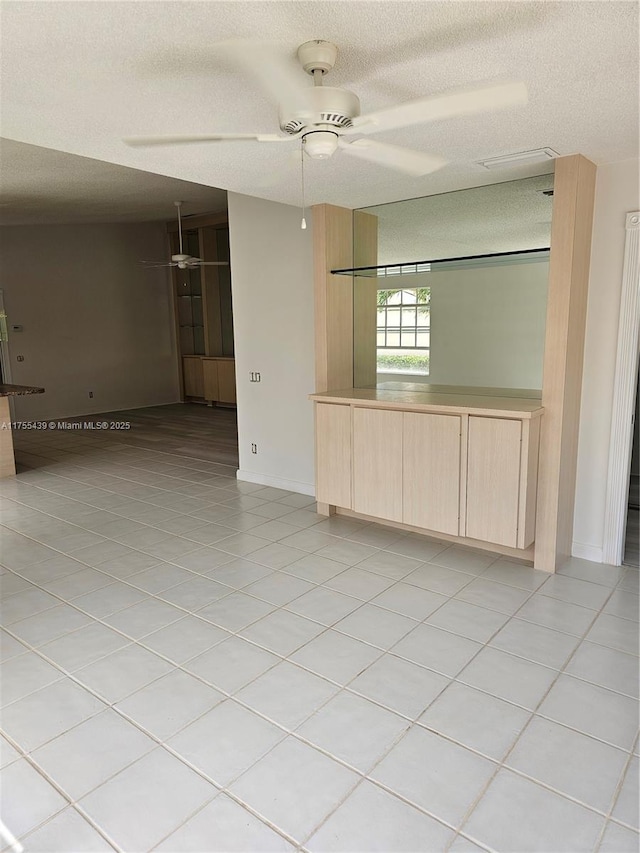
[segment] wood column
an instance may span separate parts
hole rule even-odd
[[[354,278],[349,276],[336,276],[331,274],[332,269],[344,269],[377,264],[377,216],[363,212],[325,204],[312,206],[314,253],[316,361],[316,392],[354,388],[354,349],[358,368],[358,384],[375,385],[376,367],[376,327],[377,279],[360,277],[354,293]]]
[[[571,553],[584,344],[596,167],[580,154],[556,159],[555,171],[542,398],[544,412],[541,429],[534,568],[552,573]]]
[[[312,206],[314,255],[316,366],[316,392],[353,388],[353,279],[347,276],[336,276],[331,274],[331,269],[353,267],[353,212],[349,209],[323,204]]]

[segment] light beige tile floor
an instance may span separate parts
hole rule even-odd
[[[233,467],[129,444],[126,438],[74,432],[19,435],[21,474],[0,484],[2,576],[2,820],[27,851],[291,851],[579,851],[638,850],[638,571],[572,560],[552,578],[512,562],[375,525],[317,515],[311,498],[236,481]]]

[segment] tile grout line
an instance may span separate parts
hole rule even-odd
[[[605,601],[600,610],[596,612],[592,621],[582,635],[579,643],[567,659],[552,682],[531,712],[528,720],[512,744],[502,758],[498,767],[476,799],[472,804],[464,816],[459,829],[463,830],[478,805],[501,770],[506,769],[528,779],[529,777],[506,764],[509,757],[537,714],[538,709],[540,708],[559,679],[565,672],[566,668],[573,658],[577,650],[592,628],[601,612],[608,602],[616,587],[614,587]],[[599,814],[603,814],[587,804],[573,798],[565,794],[561,795]],[[553,788],[547,785],[541,780],[533,779],[532,781],[542,787],[555,792]],[[471,839],[475,842],[475,837],[468,835]]]
[[[256,714],[262,718],[275,725],[283,731],[285,737],[290,736],[294,736],[298,740],[300,740],[328,757],[351,770],[355,770],[358,775],[363,775],[363,778],[366,778],[375,785],[382,788],[388,792],[392,794],[397,798],[401,799],[416,808],[420,811],[435,819],[440,823],[444,823],[447,828],[453,828],[436,815],[429,812],[421,806],[403,797],[393,790],[388,788],[382,784],[372,779],[367,775],[362,774],[362,772],[354,768],[346,762],[329,752],[314,744],[303,739],[296,735],[295,731],[288,729],[265,715],[264,715],[255,709],[250,707],[251,706],[246,705],[240,700],[233,698],[233,694],[226,694],[226,699],[233,699],[233,701],[236,701],[248,710]],[[76,678],[74,676],[72,673],[68,673],[57,664],[53,663],[54,666],[59,669],[66,675],[85,689],[92,693],[105,705],[113,710],[125,719],[134,725],[145,734],[151,737],[154,742],[159,746],[161,746],[164,748],[192,769],[196,770],[198,773],[209,781],[213,782],[213,780],[208,776],[193,765],[177,753],[176,753],[161,739],[150,732],[141,725],[127,715],[118,708],[114,707],[116,703],[112,703],[102,697],[102,695],[98,693]],[[485,756],[473,749],[463,745],[460,746],[485,758]],[[314,715],[324,705],[322,705],[313,712],[304,719],[308,719]],[[246,806],[246,804],[242,800],[235,797],[232,797],[240,804]],[[377,764],[381,761],[383,756],[381,756],[374,766],[367,773],[371,773]],[[458,743],[456,741],[451,739],[438,733],[447,740],[449,740],[454,743]],[[414,722],[411,718],[405,718],[410,725]],[[220,690],[219,686],[214,688],[219,692],[225,694],[225,691]],[[108,778],[112,778],[126,768],[121,768],[117,773]],[[163,675],[151,682],[152,684],[159,680],[165,676]],[[227,794],[232,794],[226,788],[222,788]],[[266,756],[271,750],[261,756],[260,760]],[[591,806],[585,806],[592,811],[595,811]],[[124,697],[117,700],[117,702],[121,702],[126,697]],[[400,714],[395,710],[394,713],[399,716],[405,716]],[[241,775],[245,772],[251,768],[247,768],[239,775]],[[566,795],[563,795],[562,792],[558,792],[562,796],[567,799]],[[207,686],[212,686],[208,682],[204,681]],[[494,759],[489,759],[492,763],[496,763]],[[185,725],[191,725],[195,720],[190,722]],[[177,732],[173,734],[170,736],[173,737],[179,733]],[[336,698],[333,696],[326,701],[331,701],[332,698]],[[218,787],[220,783],[213,783]],[[299,724],[298,727],[302,725],[304,721]],[[109,780],[103,780],[102,784]],[[314,830],[314,832],[317,831],[317,826]],[[182,670],[182,667],[179,666],[178,668]],[[539,785],[539,780],[532,780],[538,782]],[[41,657],[45,656],[39,653]],[[383,704],[381,707],[386,708]],[[192,672],[188,674],[194,675]],[[282,743],[281,739],[278,743]],[[178,827],[175,828],[174,831],[176,831]],[[432,701],[435,701],[436,696]],[[83,794],[84,797],[88,794]],[[36,649],[33,650],[38,653]],[[48,657],[44,659],[49,660]],[[137,692],[136,689],[133,693]],[[275,667],[278,664],[274,664]],[[237,689],[243,689],[242,687]],[[132,693],[127,695],[133,695]],[[71,727],[75,729],[75,726]],[[544,784],[543,787],[547,787]],[[378,703],[373,702],[377,705]],[[272,749],[275,748],[276,744]],[[202,680],[201,678],[197,680]],[[149,686],[148,684],[144,686]],[[100,711],[96,713],[101,713]],[[91,716],[96,716],[95,714]],[[403,733],[402,737],[405,735]],[[259,678],[260,676],[255,677]],[[41,744],[38,748],[40,748]],[[167,675],[168,673],[164,674]],[[243,686],[249,686],[248,685]],[[255,680],[257,679],[252,679]],[[251,683],[253,682],[248,682]],[[141,689],[143,688],[138,688]],[[346,688],[341,688],[344,689]],[[445,689],[447,688],[442,688]],[[369,697],[364,697],[367,698]],[[140,759],[135,759],[138,760]],[[131,762],[134,763],[136,762]],[[129,766],[131,765],[126,765]],[[517,774],[520,775],[522,774]],[[525,777],[528,778],[530,777]],[[582,804],[585,805],[587,804]],[[258,814],[260,813],[255,813]]]
[[[136,639],[132,637],[125,632],[113,627],[110,623],[103,621],[104,617],[99,618],[94,616],[90,613],[88,611],[84,611],[76,605],[72,605],[74,604],[65,600],[60,597],[61,601],[69,606],[71,606],[78,610],[84,614],[89,616],[92,619],[110,629],[115,631],[123,636],[131,642],[131,643],[139,645],[145,648],[149,648],[146,646],[144,646],[143,640],[148,636],[152,635],[157,630],[162,630],[162,628],[167,627],[171,624],[175,624],[181,620],[179,619],[175,622],[165,625],[158,629],[155,629],[147,634],[140,637]],[[240,632],[245,630],[253,624],[260,621],[263,617],[258,617],[258,619],[254,622],[247,625],[237,631],[230,631],[224,628],[222,629],[228,632],[231,636],[235,636],[257,646],[259,648],[272,654],[273,654],[273,650],[261,645],[255,641],[247,637],[242,636]],[[316,620],[310,620],[316,624],[319,624],[325,629],[313,639],[317,639],[320,635],[321,636],[329,630],[338,630],[339,633],[344,633],[336,628],[336,623],[330,626],[327,626],[323,623],[315,623]],[[443,675],[450,678],[457,679],[457,676],[446,676],[446,674],[437,671],[423,665],[418,662],[412,661],[409,659],[404,659],[409,661],[412,664],[436,673],[436,674]],[[425,620],[429,618],[435,612],[447,602],[443,602],[440,606],[427,617],[421,622],[416,622],[416,625],[409,629],[408,629],[407,633],[410,633],[416,627],[420,624],[424,624]],[[285,657],[276,653],[282,660],[286,660],[293,654],[309,642],[313,641],[311,640],[306,642],[292,651]],[[202,617],[197,617],[197,613],[194,613],[179,605],[170,605],[175,607],[180,610],[184,610],[187,615],[195,616],[197,619]],[[483,648],[487,646],[496,635],[503,628],[498,628],[490,638],[483,644],[481,644]],[[282,610],[286,608],[286,604],[281,606],[273,609],[272,612],[273,613],[277,612],[278,610]],[[371,644],[366,641],[360,640],[359,638],[355,638],[360,642],[364,642],[365,644],[370,645],[374,648],[378,649],[381,647],[377,647]],[[182,665],[174,663],[174,662],[162,655],[158,655],[167,660],[175,666],[176,665],[180,666],[182,669]],[[382,649],[382,653],[389,653],[393,654],[391,646],[389,649]],[[136,606],[133,604],[115,612],[123,612],[131,607]],[[357,612],[361,607],[370,602],[362,602],[358,608],[353,612]],[[98,659],[101,660],[113,653],[110,652],[105,655]],[[309,672],[305,666],[295,662],[295,665],[300,666]],[[187,663],[190,660],[194,659],[200,655],[194,655],[194,656],[183,663]],[[148,596],[152,598],[157,597],[151,593],[147,593]],[[320,676],[327,680],[332,681],[332,679],[327,679],[326,676]],[[151,649],[150,650],[151,652],[157,655],[158,653]],[[534,595],[536,591],[530,593],[529,599],[533,594]],[[206,620],[201,620],[208,624],[212,624]],[[216,643],[210,648],[213,648],[220,643]],[[89,664],[86,665],[88,666],[98,661],[93,661]],[[80,628],[74,630],[82,630],[82,627],[89,627],[87,626],[83,626]],[[163,603],[167,603],[162,599],[158,599]],[[317,673],[314,673],[313,670],[310,670],[312,674],[317,675]],[[446,600],[448,601],[452,600],[453,596]],[[552,670],[555,668],[549,667],[544,667]],[[21,642],[25,642],[20,640],[19,636],[16,638]],[[540,664],[536,664],[539,666],[544,666],[546,665]],[[381,707],[389,708],[387,706],[381,705]],[[393,709],[388,709],[394,711],[394,713],[398,713]],[[476,653],[478,654],[483,649],[481,649]],[[467,666],[469,662],[465,663],[465,667]],[[442,629],[438,628],[438,630],[445,630],[447,629]],[[396,643],[401,641],[401,637]],[[205,654],[207,650],[206,651],[199,654]],[[473,575],[470,582],[474,579]],[[127,581],[125,580],[122,582],[127,583]],[[515,613],[514,616],[509,618],[515,618]],[[344,636],[352,636],[348,634]],[[583,637],[579,642],[582,642]],[[133,587],[137,590],[139,588]],[[453,634],[453,636],[459,636],[454,634]],[[48,592],[46,589],[43,591]],[[522,606],[527,602],[525,601]],[[508,620],[506,624],[508,624],[509,619]],[[219,642],[225,642],[223,640]],[[520,659],[528,660],[524,658]],[[625,695],[624,693],[619,695]],[[516,704],[515,702],[510,704]],[[302,617],[305,618],[310,618],[308,617]],[[11,634],[15,637],[16,635]],[[217,600],[222,600],[221,598]],[[261,599],[256,599],[261,601]],[[607,604],[605,603],[603,607]],[[290,612],[289,610],[285,612]],[[505,613],[501,615],[506,615]],[[505,652],[508,654],[510,652]],[[481,692],[486,692],[485,690]],[[491,693],[487,695],[492,695]],[[367,696],[363,698],[368,698]],[[347,569],[351,567],[347,567]],[[276,665],[278,664],[274,664],[274,666]],[[598,611],[595,612],[598,613]],[[15,570],[10,570],[13,571]],[[397,581],[400,582],[402,581]],[[137,602],[140,603],[142,602]],[[267,614],[270,615],[272,614]],[[298,614],[293,614],[296,615]],[[230,638],[225,638],[228,639]],[[393,655],[396,656],[398,655]],[[247,686],[249,685],[244,685]],[[477,689],[479,688],[474,688]]]
[[[600,611],[596,611],[596,616],[595,614],[594,620],[594,622],[596,617],[601,613],[603,608],[601,608]],[[469,583],[471,583],[475,578],[476,577],[481,577],[479,576],[471,576]],[[326,630],[331,630],[331,627],[329,626],[324,626]],[[515,614],[511,615],[513,616],[509,616],[507,621],[510,619],[515,617]],[[276,610],[278,609],[282,609],[286,606],[284,605],[282,605],[280,608],[276,608]],[[583,641],[586,634],[580,639],[580,643],[581,642]],[[447,601],[452,599],[455,596],[450,596],[447,600]],[[535,590],[531,592],[531,595],[535,594],[536,591]],[[100,621],[95,618],[96,617],[91,617],[96,620],[94,621]],[[345,570],[347,570],[351,567],[347,566]],[[137,639],[133,641],[136,643],[138,643]],[[421,623],[425,621],[424,620],[421,622],[417,624],[423,624]],[[322,636],[323,631],[319,636]],[[361,604],[367,603],[369,602],[364,602]],[[416,665],[421,666],[420,664],[416,664]],[[96,567],[91,567],[90,565],[90,568],[94,568]],[[425,617],[425,619],[428,618],[430,617]],[[401,582],[400,580],[396,582]],[[615,590],[612,590],[612,594],[613,592]],[[484,645],[486,646],[487,644],[485,643]],[[444,602],[442,605],[439,606],[443,606]],[[409,629],[412,630],[413,630],[413,628]],[[319,586],[321,585],[317,585],[315,586]],[[396,611],[392,611],[390,612],[394,612]],[[354,678],[356,677],[358,676],[354,676]],[[591,626],[593,623],[592,621]],[[555,683],[555,679],[554,682],[552,683]],[[330,753],[327,754],[331,755]],[[65,600],[63,599],[62,599],[63,601]],[[590,630],[590,629],[591,628],[587,629]],[[399,641],[400,640],[396,641],[399,642]],[[294,652],[290,653],[293,654],[293,653]],[[316,749],[318,748],[316,747],[315,747]],[[340,537],[343,538],[345,537]],[[367,558],[362,558],[365,559]],[[179,567],[182,568],[184,567]],[[245,629],[240,629],[243,630]],[[502,629],[497,629],[500,630]],[[391,651],[390,649],[389,652]],[[565,665],[566,667],[566,662]],[[517,738],[516,741],[517,743]],[[67,603],[66,601],[65,603]],[[111,627],[110,625],[109,627]],[[113,628],[112,630],[114,630]],[[270,649],[269,651],[271,651]],[[119,701],[121,701],[120,699]],[[371,701],[370,699],[369,701]],[[435,701],[434,699],[433,701]],[[543,701],[542,699],[541,701]],[[301,723],[300,725],[302,725]],[[471,751],[473,751],[472,749]],[[529,778],[528,776],[527,778]],[[99,569],[98,570],[99,572]],[[499,581],[498,582],[499,584]],[[569,659],[570,661],[570,658]],[[86,690],[86,687],[85,688]],[[544,700],[544,697],[543,698]],[[254,712],[255,714],[255,711]]]
[[[102,617],[97,617],[92,614],[88,611],[84,611],[79,605],[74,605],[73,600],[69,601],[54,593],[53,596],[59,599],[63,604],[67,604],[67,606],[70,606],[93,619],[108,628],[116,631],[124,636],[132,642],[143,646],[143,647],[147,648],[142,641],[149,636],[157,631],[161,630],[165,627],[169,627],[170,624],[175,624],[175,621],[180,621],[180,619],[175,620],[174,623],[169,623],[145,634],[137,638],[131,636],[126,634],[126,632],[118,630],[108,622],[104,621],[107,616],[118,614],[116,613],[121,613],[133,607],[137,604],[143,602],[136,602],[132,604],[113,612],[115,614],[106,614]],[[267,651],[273,654],[273,650],[261,645],[257,642],[248,637],[244,636],[240,633],[260,621],[263,617],[259,617],[253,622],[249,623],[245,626],[241,628],[236,631],[231,631],[223,626],[218,626],[220,627],[232,636],[238,636],[242,639]],[[154,599],[158,600],[162,603],[167,604],[183,612],[187,615],[200,619],[207,624],[212,624],[209,621],[199,616],[197,612],[190,611],[185,607],[181,605],[177,605],[173,603],[161,598],[159,594],[151,593],[143,590],[148,597]],[[338,628],[336,628],[337,622],[335,622],[331,625],[328,626],[323,623],[319,623],[315,620],[310,617],[305,616],[301,618],[308,619],[315,624],[321,625],[325,629],[318,636],[320,636],[328,630],[336,630],[340,633],[345,633]],[[453,600],[456,596],[450,596],[447,600],[440,605],[433,611],[429,615],[419,622],[416,620],[416,625],[409,629],[408,629],[407,633],[409,633],[416,627],[420,624],[424,624],[426,620],[430,618],[441,607],[449,601]],[[274,606],[273,610],[272,610],[270,615],[279,611],[292,612],[286,609],[289,604],[290,604],[297,599],[292,599],[292,600],[282,605],[278,606]],[[128,582],[127,578],[123,579],[119,579],[116,575],[116,582],[118,580],[128,586],[130,586],[137,591],[140,591],[140,588]],[[438,670],[433,670],[429,667],[424,667],[424,665],[410,659],[402,658],[415,665],[425,668],[440,674],[447,675],[443,673],[438,673]],[[364,604],[372,603],[372,600],[367,601],[363,601],[359,599],[353,599],[361,602],[358,608],[355,609],[352,613],[356,612],[364,606]],[[222,600],[234,592],[240,591],[245,588],[233,589],[235,588],[230,588],[231,592],[230,592],[215,601]],[[494,633],[485,643],[480,645],[485,646],[489,644],[498,632],[499,633],[502,628],[498,628]],[[32,581],[28,581],[33,585],[37,587],[42,589],[46,594],[52,595],[50,591],[45,588],[40,587],[38,584],[34,584]],[[365,640],[361,640],[360,638],[354,638],[357,640],[373,647],[377,649],[379,648]],[[384,652],[393,654],[393,645],[387,649],[382,649],[383,653]],[[266,600],[255,597],[252,593],[243,593],[262,602]],[[525,602],[523,602],[522,607],[535,593],[540,590],[532,591],[529,596]],[[88,566],[89,569],[94,568],[94,570],[105,574],[104,570],[101,570],[97,567]],[[507,621],[503,627],[505,627],[512,618],[516,618],[517,611],[512,617],[508,617]],[[398,580],[389,587],[387,588],[390,589],[398,583],[406,582],[403,580]],[[593,611],[599,614],[606,605],[606,601],[602,606],[601,611]],[[517,655],[511,655],[524,660],[530,660]],[[314,588],[323,588],[321,584],[316,584]],[[297,649],[292,650],[287,657],[290,657]],[[193,572],[195,576],[200,577],[209,577],[207,576],[203,576]],[[438,627],[439,626],[431,626],[441,630],[447,631],[446,630]],[[476,577],[472,576],[471,576],[470,584]],[[399,638],[394,645],[400,642],[402,638]],[[579,643],[581,643],[585,636],[579,639]],[[537,666],[547,666],[544,664],[539,664],[538,662]],[[82,627],[89,627],[87,626],[81,626],[81,628],[74,630],[82,630]],[[345,571],[348,571],[351,567],[346,567]],[[9,570],[17,574],[20,574],[14,570]],[[304,596],[307,593],[302,593],[300,597]],[[294,612],[293,611],[293,615],[299,615]],[[194,655],[193,658],[197,657],[199,655]],[[554,669],[553,667],[545,667],[547,668]],[[114,577],[113,575],[107,575],[110,577]],[[501,613],[501,615],[506,615],[508,614]],[[20,640],[19,635],[16,639]],[[511,654],[509,651],[505,653]],[[448,631],[446,633],[453,633]],[[346,636],[352,636],[347,634],[346,634]],[[453,634],[453,636],[459,636],[454,634]],[[150,650],[155,653],[153,649]],[[499,649],[499,651],[505,651],[500,649]],[[146,569],[141,571],[147,571]],[[204,605],[205,607],[210,605]],[[373,606],[379,606],[378,604]],[[394,610],[389,612],[395,612]],[[21,621],[20,619],[15,621]],[[303,646],[299,646],[298,649]],[[206,652],[202,652],[203,655]],[[619,694],[622,695],[627,695],[625,694]],[[55,641],[55,637],[53,641],[51,642]],[[270,604],[270,602],[266,602]],[[338,622],[342,620],[340,619]],[[106,656],[108,656],[109,652]]]

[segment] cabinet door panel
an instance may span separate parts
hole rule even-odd
[[[402,521],[402,412],[354,408],[353,415],[353,456],[354,510],[364,514],[396,521]]]
[[[453,415],[446,415],[414,413],[403,413],[403,522],[410,525],[458,536],[459,528],[460,476],[460,417]]]
[[[517,547],[519,500],[521,439],[521,421],[473,416],[469,418],[466,535],[471,538],[512,547]]]
[[[208,401],[218,401],[219,397],[219,388],[218,363],[214,360],[202,359],[203,375],[204,398]]]
[[[217,362],[218,370],[218,391],[219,395],[218,400],[224,403],[236,403],[236,390],[235,365],[235,361],[224,361],[222,360]]]
[[[316,500],[320,503],[351,509],[351,410],[349,406],[317,403],[315,408],[316,418]]]
[[[184,395],[190,397],[197,397],[201,398],[204,396],[203,377],[203,366],[201,358],[197,357],[183,357],[183,364]]]

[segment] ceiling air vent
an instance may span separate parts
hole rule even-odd
[[[527,165],[552,160],[561,155],[549,148],[538,149],[490,158],[478,161],[476,161],[477,164],[489,170],[521,165]]]

